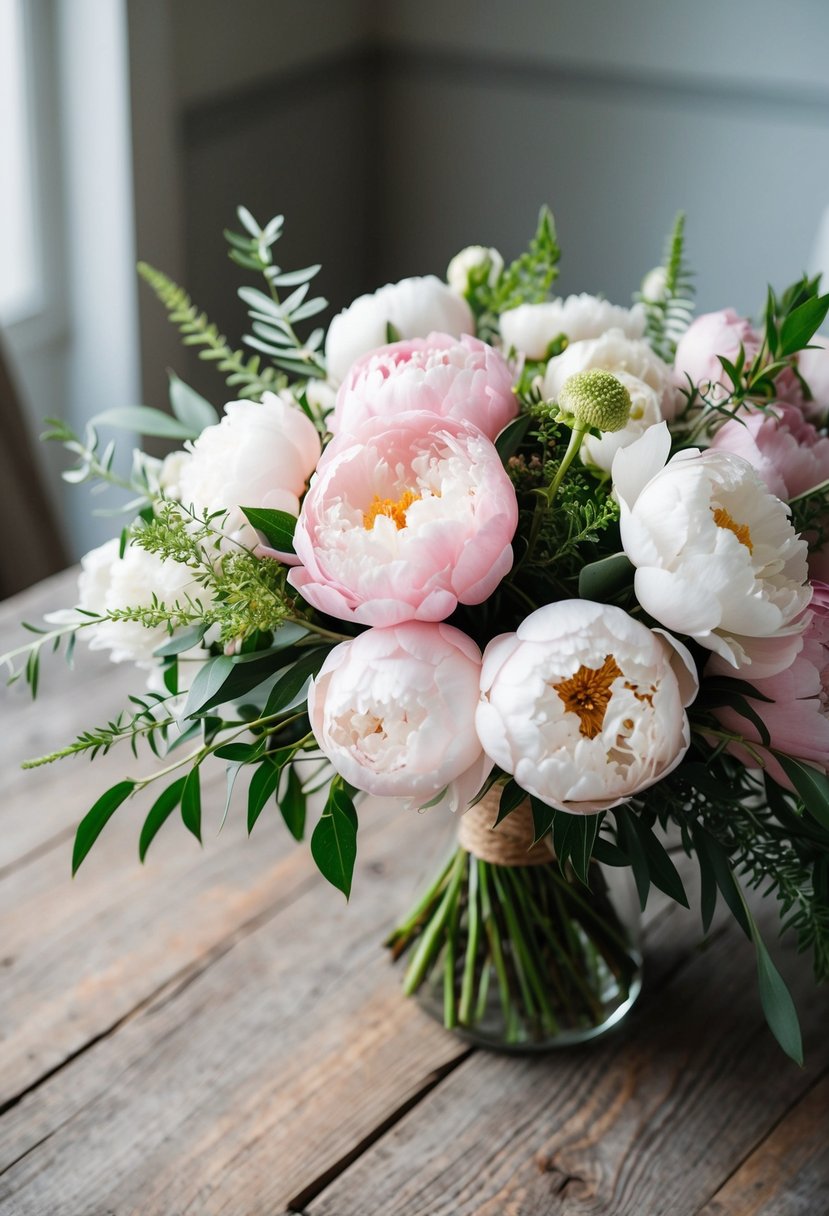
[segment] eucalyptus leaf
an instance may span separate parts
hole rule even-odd
[[[775,751],[774,754],[810,814],[824,827],[829,829],[829,777],[821,770],[807,763]]]
[[[270,798],[275,795],[282,769],[270,759],[266,758],[257,768],[251,779],[248,794],[247,829],[250,834],[264,807]]]
[[[169,371],[169,395],[171,407],[175,416],[194,436],[198,436],[207,427],[218,424],[219,418],[216,409],[203,397],[183,381],[175,373]]]
[[[609,597],[629,584],[635,568],[625,553],[617,553],[584,566],[579,573],[579,596],[583,599],[599,602],[606,602]]]
[[[143,435],[182,440],[197,438],[199,433],[175,418],[159,410],[144,406],[123,406],[113,408],[96,415],[93,420],[96,425],[106,425],[137,432]]]

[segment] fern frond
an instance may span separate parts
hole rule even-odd
[[[167,311],[171,322],[178,328],[184,345],[201,347],[198,358],[215,363],[218,371],[224,375],[227,385],[239,391],[242,396],[258,400],[265,391],[277,391],[285,385],[287,379],[273,368],[262,367],[259,356],[246,357],[243,351],[233,349],[215,325],[192,301],[188,293],[162,272],[141,261],[137,267],[139,275],[148,284]]]
[[[666,242],[662,265],[656,272],[661,280],[658,292],[637,293],[636,300],[644,305],[646,312],[646,336],[653,350],[668,363],[673,361],[678,341],[690,324],[693,313],[695,292],[692,273],[685,261],[684,243],[685,231],[685,215],[681,211],[676,218],[671,232]]]

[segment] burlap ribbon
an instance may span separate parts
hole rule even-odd
[[[458,838],[460,846],[478,859],[493,864],[512,867],[549,864],[553,856],[549,836],[533,845],[534,829],[529,799],[524,801],[494,828],[500,801],[501,787],[493,787],[478,804],[466,811],[460,819]]]

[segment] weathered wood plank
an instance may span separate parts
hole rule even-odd
[[[20,1159],[0,1177],[0,1211],[68,1216],[101,1212],[147,1216],[279,1213],[291,1195],[353,1153],[382,1123],[434,1082],[434,1076],[468,1053],[465,1045],[433,1023],[399,993],[399,973],[390,966],[379,940],[399,908],[392,907],[422,868],[425,823],[407,815],[365,835],[352,904],[320,881],[183,987],[154,1002],[29,1094],[0,1123],[0,1164]]]
[[[258,823],[255,841],[248,841],[238,805],[220,839],[214,833],[224,800],[224,777],[205,783],[205,850],[201,849],[176,818],[166,825],[141,868],[137,858],[137,840],[145,804],[135,810],[128,802],[109,823],[74,882],[70,876],[71,844],[69,840],[0,881],[0,965],[3,979],[2,1032],[0,1039],[0,1106],[121,1019],[181,971],[188,968],[246,924],[288,900],[315,878],[306,847],[295,847],[274,809]]]
[[[293,1197],[315,1187],[468,1051],[399,995],[399,974],[388,966],[378,940],[422,864],[427,826],[422,819],[397,819],[364,840],[353,904],[346,910],[334,892],[317,885],[234,948],[184,990],[157,1001],[32,1093],[0,1124],[0,1163],[31,1150],[0,1182],[14,1212],[74,1213],[81,1193],[91,1209],[148,1214],[276,1213]],[[673,910],[660,919],[672,947],[663,961],[670,972],[697,939],[696,926]],[[666,910],[657,901],[652,914]]]
[[[699,1216],[814,1216],[829,1212],[829,1075],[825,1075],[795,1106],[731,1176],[725,1184],[700,1211]]]
[[[663,991],[649,990],[616,1038],[547,1058],[519,1060],[480,1053],[468,1060],[306,1208],[310,1216],[466,1216],[551,1216],[589,1212],[596,1216],[691,1216],[804,1091],[829,1061],[825,994],[816,991],[805,960],[786,960],[803,1018],[808,1066],[802,1071],[786,1061],[760,1021],[751,951],[730,925],[704,955],[674,973]],[[670,952],[674,926],[670,917],[661,937]],[[762,917],[767,924],[774,914],[770,907]]]

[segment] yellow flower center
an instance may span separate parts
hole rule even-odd
[[[721,528],[732,532],[740,543],[753,553],[753,543],[748,525],[737,523],[726,509],[718,507],[712,509],[713,518],[716,525]]]
[[[568,711],[577,714],[580,720],[580,733],[589,739],[595,738],[601,731],[607,707],[611,698],[611,685],[622,673],[613,655],[607,655],[602,666],[596,670],[581,665],[574,675],[552,686]]]
[[[396,500],[388,498],[382,499],[376,494],[367,511],[363,512],[363,525],[366,530],[371,530],[374,526],[377,517],[381,515],[393,520],[398,530],[406,527],[406,513],[408,509],[414,502],[419,501],[421,496],[407,490]]]

